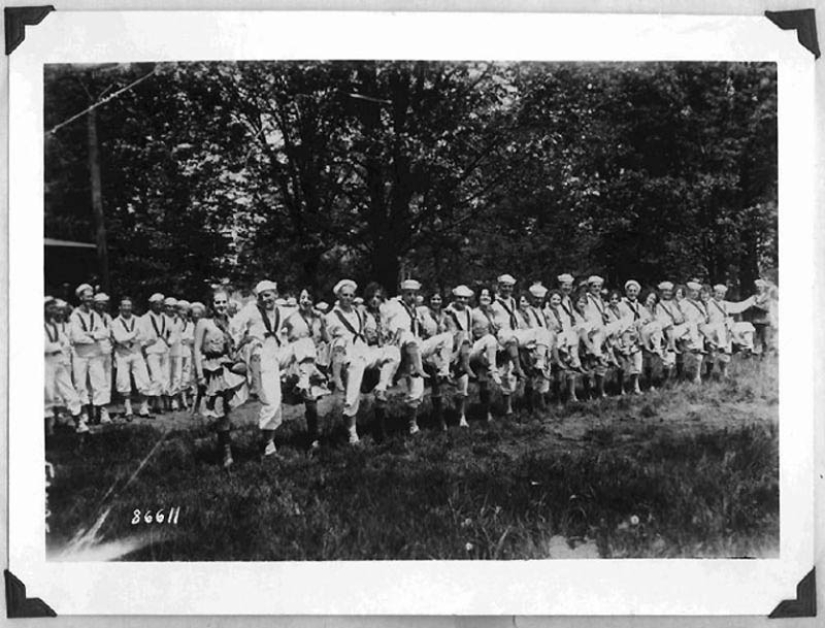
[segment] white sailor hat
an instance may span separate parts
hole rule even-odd
[[[673,282],[667,281],[663,281],[658,284],[657,288],[660,290],[673,290],[674,286]]]
[[[277,291],[277,283],[269,280],[262,280],[255,286],[254,293],[256,296],[266,291]]]
[[[574,278],[571,274],[567,273],[563,273],[557,277],[557,281],[561,283],[572,283],[574,282]]]
[[[408,279],[401,282],[400,287],[401,290],[420,290],[421,286],[420,282],[414,279]]]
[[[465,285],[459,285],[452,290],[452,294],[457,297],[470,298],[474,295],[473,290]]]
[[[353,299],[353,303],[356,305],[362,305],[364,304],[364,300],[362,297],[358,296]]]
[[[322,301],[315,304],[315,308],[320,311],[320,312],[325,313],[329,310],[329,304],[325,302]]]
[[[178,308],[189,309],[191,309],[191,305],[189,301],[182,299],[178,300],[177,304]]]
[[[286,304],[288,307],[292,307],[297,306],[297,299],[293,296],[287,297]]]
[[[176,298],[169,296],[171,297],[166,297],[163,302],[164,306],[177,306],[178,302]]]
[[[691,290],[701,290],[702,286],[699,282],[694,281],[690,281],[686,283],[686,287]]]
[[[65,300],[57,298],[55,301],[56,306],[60,308],[64,308],[68,306],[68,304]]]
[[[191,305],[191,309],[193,312],[196,311],[200,311],[205,312],[206,310],[206,306],[201,302],[193,302]]]
[[[149,297],[148,301],[149,303],[158,302],[163,302],[164,300],[164,295],[160,293],[155,293]]]
[[[624,287],[626,291],[630,286],[635,285],[637,289],[641,289],[641,285],[635,280],[631,279],[625,282]]]
[[[51,296],[45,296],[44,299],[44,306],[49,304],[51,303],[55,303],[55,305],[57,301],[58,300]]]
[[[277,298],[275,301],[276,305],[281,306],[286,306],[287,302],[286,303],[286,299],[282,298]]]
[[[544,298],[548,291],[546,287],[540,282],[536,282],[529,287],[530,294],[537,298]]]
[[[713,290],[716,291],[727,292],[728,289],[726,285],[722,284],[717,284],[713,286]]]
[[[353,292],[357,290],[357,283],[350,279],[342,279],[335,285],[333,289],[333,293],[337,296],[343,288],[351,288]]]
[[[498,284],[510,285],[515,285],[516,281],[515,278],[508,274],[501,274],[497,279]]]
[[[94,291],[93,287],[89,284],[85,283],[78,286],[75,291],[76,296],[80,296],[83,292],[88,291],[94,292],[92,291]]]
[[[94,295],[93,299],[95,303],[106,303],[110,301],[110,299],[108,295],[102,292],[101,292]]]
[[[592,275],[588,278],[587,282],[589,286],[594,284],[598,285],[602,285],[604,283],[604,279],[601,277],[597,275]]]

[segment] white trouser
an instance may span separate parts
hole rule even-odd
[[[106,392],[105,393],[106,397],[111,401],[111,396],[113,377],[113,360],[111,351],[103,356],[104,379]]]
[[[261,430],[276,430],[283,421],[282,410],[282,400],[281,377],[282,372],[294,363],[298,366],[299,372],[308,372],[315,353],[314,345],[310,339],[306,338],[279,346],[275,338],[270,337],[265,340],[263,346],[259,348],[261,388],[258,392],[261,407],[259,415],[259,426]]]
[[[374,391],[386,391],[391,384],[394,375],[398,367],[401,358],[399,349],[394,346],[375,347],[365,345],[361,341],[349,347],[344,364],[346,371],[346,383],[343,414],[348,417],[355,417],[360,407],[361,387],[365,370],[375,368],[379,369],[379,380]]]
[[[168,395],[178,395],[182,390],[183,364],[183,356],[180,354],[174,355],[170,354],[169,361],[169,386]]]
[[[540,346],[549,347],[552,342],[552,333],[546,328],[538,327],[529,329],[500,329],[498,333],[498,340],[503,345],[510,340],[515,339],[520,347],[525,348],[537,345]]]
[[[151,389],[151,384],[145,360],[139,352],[134,352],[125,354],[116,354],[115,358],[116,370],[116,388],[118,393],[123,396],[128,398],[131,393],[131,385],[130,374],[134,379],[136,388],[141,395],[148,395]]]
[[[161,353],[148,353],[146,357],[146,362],[150,379],[150,396],[158,396],[168,394],[170,384],[169,380],[170,370],[169,371],[170,364],[168,351]]]
[[[400,346],[402,347],[407,344],[412,343],[418,346],[422,362],[427,362],[437,367],[439,375],[448,375],[452,357],[454,338],[453,334],[450,332],[439,334],[426,339],[422,339],[415,336],[410,332],[406,331],[401,334],[400,339]]]
[[[72,382],[68,366],[63,355],[56,356],[46,356],[45,361],[45,416],[50,416],[54,407],[64,404],[72,415],[80,414],[81,406],[80,401]]]
[[[90,401],[90,391],[91,393],[91,403],[96,406],[102,406],[110,403],[110,386],[105,383],[104,356],[81,357],[75,354],[73,362],[73,377],[77,394],[81,405],[87,405]]]

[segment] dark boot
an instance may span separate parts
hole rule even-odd
[[[435,397],[431,397],[432,409],[432,418],[439,430],[444,431],[448,430],[444,419],[443,408],[443,401],[442,397],[439,396]]]
[[[307,433],[309,444],[309,450],[317,449],[319,445],[319,427],[317,401],[313,400],[307,400],[305,403],[305,417],[307,425]]]

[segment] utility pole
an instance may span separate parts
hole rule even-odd
[[[110,292],[110,281],[106,232],[102,198],[102,191],[96,115],[96,109],[90,109],[87,114],[88,140],[88,149],[92,207],[96,229],[96,240],[98,261],[101,274],[101,279],[103,290],[108,293]]]

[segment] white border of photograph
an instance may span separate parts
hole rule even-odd
[[[25,42],[9,57],[9,258],[10,262],[9,429],[9,569],[27,586],[29,595],[41,598],[60,615],[386,614],[631,615],[768,615],[781,600],[795,598],[797,582],[814,566],[814,391],[812,274],[814,266],[814,57],[797,42],[795,31],[782,31],[763,17],[714,16],[303,12],[56,12],[27,30]],[[58,563],[45,560],[43,438],[40,405],[43,371],[42,358],[30,339],[41,339],[39,308],[43,287],[43,64],[234,59],[367,59],[628,61],[675,60],[773,61],[778,64],[779,139],[780,375],[780,558],[765,560],[627,560],[306,562],[260,563]]]

